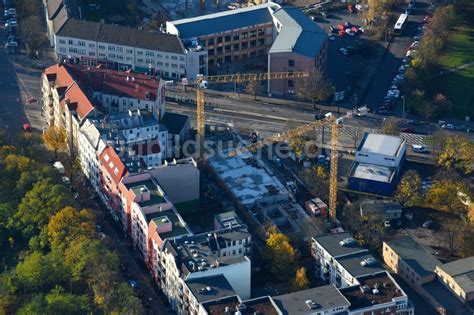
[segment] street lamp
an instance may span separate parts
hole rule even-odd
[[[406,101],[405,99],[405,95],[402,95],[402,102],[403,100],[402,105],[402,118],[405,119],[405,105]]]

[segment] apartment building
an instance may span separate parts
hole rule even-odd
[[[185,19],[167,22],[166,27],[167,32],[178,36],[185,42],[193,42],[205,48],[208,52],[208,63],[210,67],[214,67],[253,58],[260,56],[267,56],[267,68],[268,72],[291,71],[304,71],[324,73],[326,67],[328,42],[326,32],[320,28],[296,7],[282,6],[272,2],[264,4]],[[278,80],[268,82],[268,94],[293,94],[298,84],[298,80]]]
[[[178,37],[170,34],[166,34],[95,22],[73,19],[68,19],[55,34],[55,50],[58,60],[73,60],[78,63],[91,66],[101,64],[112,69],[125,70],[131,69],[138,72],[155,74],[163,78],[172,79],[188,78],[193,79],[200,73],[207,74],[207,52],[197,47],[185,47]]]
[[[437,265],[441,265],[441,262],[430,254],[426,249],[417,242],[408,236],[404,236],[382,242],[383,243],[382,250],[385,264],[393,271],[397,274],[418,292],[422,289],[422,285],[434,280],[436,276],[434,271]]]
[[[161,267],[159,272],[161,281],[159,285],[169,300],[173,308],[180,314],[188,314],[191,310],[198,311],[190,307],[189,296],[184,294],[185,281],[219,275],[223,275],[238,295],[244,298],[250,298],[251,261],[247,256],[251,253],[251,236],[244,227],[237,229],[229,229],[182,238],[175,240],[167,240],[162,251]]]
[[[370,254],[367,249],[363,247],[354,239],[350,233],[342,233],[332,234],[317,236],[312,238],[312,255],[316,261],[316,275],[320,278],[334,284],[338,288],[342,288],[354,285],[358,283],[358,278],[369,275],[384,272],[385,270],[381,264]]]
[[[273,43],[273,18],[271,12],[279,6],[274,3],[268,3],[262,5],[227,11],[174,21],[166,22],[166,28],[168,33],[178,35],[185,42],[196,42],[206,48],[208,53],[208,62],[209,66],[217,66],[260,56],[265,56]]]

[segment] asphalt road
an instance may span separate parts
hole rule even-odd
[[[379,64],[376,72],[365,96],[361,99],[360,104],[367,104],[368,107],[373,110],[377,110],[379,104],[383,99],[390,88],[392,80],[396,75],[402,63],[402,61],[406,56],[407,49],[413,41],[417,28],[421,25],[423,18],[427,13],[428,3],[423,1],[417,1],[413,14],[409,15],[408,21],[402,34],[402,36],[394,36],[385,54]],[[402,117],[402,110],[400,105],[394,112],[397,117]]]

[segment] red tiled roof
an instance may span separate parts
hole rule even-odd
[[[113,148],[108,145],[102,152],[99,157],[102,165],[106,169],[110,176],[113,182],[118,185],[120,181],[128,172],[128,171]]]
[[[70,104],[77,103],[74,109],[76,109],[78,115],[81,120],[85,118],[98,105],[95,100],[91,97],[79,86],[65,66],[60,64],[56,64],[44,70],[43,76],[45,74],[50,82],[54,82],[57,90],[60,95],[64,94],[63,99],[65,103]]]
[[[65,65],[73,77],[85,85],[90,87],[93,91],[103,92],[105,94],[114,95],[143,100],[150,100],[155,101],[157,97],[157,92],[159,84],[159,80],[142,74],[132,74],[131,71],[120,71],[105,69],[101,67],[90,67],[67,64]]]

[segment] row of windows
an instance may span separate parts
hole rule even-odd
[[[215,53],[220,54],[225,50],[226,53],[234,51],[239,51],[237,50],[244,49],[253,48],[257,47],[257,42],[259,47],[265,45],[265,39],[260,39],[257,41],[258,40],[254,40],[247,42],[243,42],[240,44],[227,45],[223,47],[218,47],[214,49],[214,48],[208,50],[208,55],[211,56],[215,54]]]
[[[232,40],[237,41],[242,38],[243,39],[252,38],[265,35],[265,28],[259,28],[258,30],[254,30],[249,32],[236,33],[232,35],[227,35],[218,37],[208,38],[207,40],[207,44],[208,46],[216,44],[220,44],[224,42],[228,43]]]

